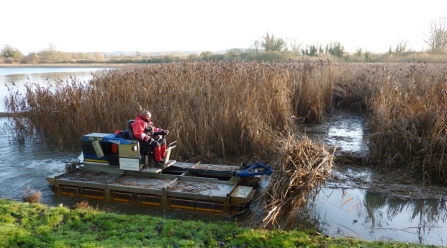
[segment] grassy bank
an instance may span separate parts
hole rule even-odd
[[[79,203],[72,207],[51,207],[41,204],[20,203],[0,198],[0,247],[7,247],[424,247],[413,244],[390,242],[372,242],[347,238],[331,238],[313,231],[270,231],[244,228],[235,223],[206,223],[198,221],[185,221],[155,217],[148,215],[125,215],[105,212],[94,209],[85,202]]]

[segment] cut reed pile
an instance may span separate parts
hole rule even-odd
[[[24,202],[33,203],[40,203],[41,201],[42,196],[42,192],[40,191],[35,191],[27,187],[25,190],[23,197],[22,195],[22,199]]]
[[[278,147],[282,148],[277,150],[278,158],[273,164],[275,171],[270,178],[268,186],[262,190],[258,198],[259,203],[249,219],[250,225],[268,229],[290,229],[294,221],[299,210],[305,208],[308,203],[308,199],[316,195],[323,184],[331,173],[334,156],[325,150],[323,146],[317,145],[306,137],[298,137],[295,135],[289,135],[278,140]]]
[[[126,129],[127,120],[133,119],[141,107],[151,111],[156,125],[171,130],[168,139],[178,141],[175,155],[178,160],[193,160],[210,161],[245,156],[249,157],[256,156],[267,160],[275,157],[272,147],[276,144],[271,132],[285,132],[294,129],[297,121],[320,122],[331,103],[331,64],[320,62],[310,64],[289,63],[283,64],[203,62],[162,64],[146,66],[132,66],[119,69],[99,71],[88,85],[76,81],[62,84],[55,84],[49,88],[43,88],[36,84],[27,86],[27,91],[23,96],[13,89],[5,103],[9,112],[14,114],[14,125],[18,130],[25,129],[43,136],[47,143],[56,144],[61,149],[75,149],[80,146],[79,141],[83,134],[94,132],[113,132],[117,129]],[[27,113],[23,117],[20,113]]]

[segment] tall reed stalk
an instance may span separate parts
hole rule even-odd
[[[213,161],[220,159],[257,156],[267,159],[275,157],[272,147],[275,143],[275,132],[285,133],[295,130],[297,120],[308,122],[319,122],[331,105],[331,65],[323,62],[308,64],[286,63],[269,64],[259,63],[248,63],[199,62],[195,63],[177,63],[142,66],[132,66],[97,72],[89,84],[83,84],[74,80],[68,83],[56,83],[47,89],[35,84],[25,86],[27,90],[24,96],[12,91],[5,103],[9,112],[13,113],[16,127],[24,128],[43,136],[48,143],[56,144],[61,149],[78,149],[82,135],[93,132],[113,132],[117,129],[125,129],[127,120],[134,118],[141,108],[151,110],[156,125],[171,130],[168,139],[179,141],[175,153],[178,160],[192,160]]]
[[[429,64],[421,62],[407,62],[409,63],[385,64],[361,64],[351,65],[341,64],[333,65],[334,71],[334,105],[361,109],[369,114],[368,123],[371,129],[368,139],[369,143],[370,159],[378,165],[393,167],[397,166],[406,168],[408,172],[420,178],[426,183],[447,183],[447,163],[446,159],[447,149],[447,64]]]

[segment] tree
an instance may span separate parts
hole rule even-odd
[[[301,50],[301,51],[303,55],[313,56],[317,56],[319,50],[318,45],[315,45],[311,44],[313,45],[308,45],[307,48]]]
[[[196,54],[189,54],[187,58],[188,60],[193,61],[198,61],[199,60],[199,56]]]
[[[242,51],[240,49],[232,48],[234,49],[230,49],[225,53],[225,57],[226,56],[230,59],[234,60],[241,55]]]
[[[326,46],[326,52],[330,54],[339,58],[341,58],[345,52],[344,50],[344,46],[339,42],[333,42],[335,43],[330,43],[327,45]]]
[[[272,35],[270,36],[267,32],[266,36],[263,36],[263,41],[261,41],[261,46],[265,48],[263,49],[266,51],[276,51],[281,52],[287,45],[285,40],[281,38],[275,38],[274,35]]]
[[[395,54],[401,54],[409,52],[409,49],[407,49],[407,45],[408,41],[404,41],[403,40],[399,41],[393,51],[391,44],[388,51],[389,56],[390,55]]]
[[[447,47],[447,17],[441,17],[437,20],[432,20],[430,23],[429,33],[427,34],[423,34],[427,37],[423,41],[430,47],[430,51],[433,53],[437,53],[442,51],[443,50]]]
[[[209,60],[211,56],[213,53],[209,51],[205,51],[201,53],[200,54],[200,58],[201,56],[202,60]]]
[[[407,49],[407,45],[408,41],[399,41],[398,44],[397,44],[394,52],[397,54],[405,53],[409,51],[409,49]]]
[[[40,56],[43,61],[51,63],[55,62],[60,58],[59,53],[56,49],[56,47],[53,43],[49,43],[48,47],[39,53]]]
[[[260,42],[257,40],[255,40],[252,46],[249,46],[251,47],[247,50],[250,50],[247,52],[255,54],[259,54],[260,46]]]
[[[23,58],[21,62],[27,64],[35,64],[39,63],[40,59],[40,58],[35,52],[31,52],[33,53],[30,53],[26,56]]]
[[[24,57],[23,56],[22,52],[15,48],[7,44],[5,44],[3,49],[0,51],[0,55],[5,58],[12,59],[20,60]]]
[[[363,49],[360,47],[359,46],[356,50],[355,54],[357,57],[361,57],[363,53]]]
[[[367,50],[365,50],[364,54],[365,62],[370,62],[371,58],[370,57],[370,52]]]
[[[301,43],[298,44],[296,40],[292,41],[290,41],[289,44],[290,51],[295,55],[299,55],[300,51],[300,49]]]
[[[312,56],[317,56],[318,52],[318,46],[316,45],[310,45],[309,48],[309,55]]]
[[[92,55],[94,55],[95,60],[100,61],[104,61],[105,59],[103,54],[99,52],[96,52]]]

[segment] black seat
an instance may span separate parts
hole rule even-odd
[[[128,120],[128,126],[127,124],[129,139],[132,140],[136,140],[135,136],[134,136],[132,128],[132,122],[133,124],[134,120]]]

